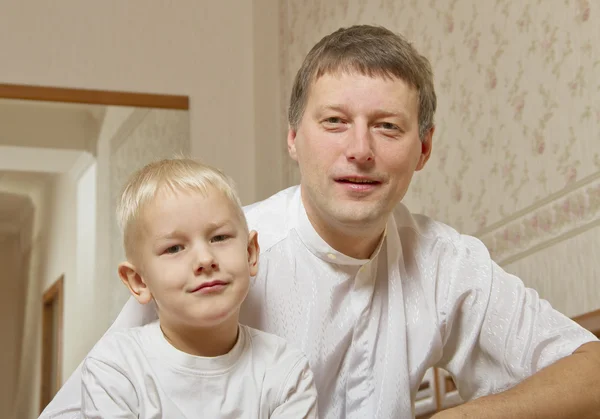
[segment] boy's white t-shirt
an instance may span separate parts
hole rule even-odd
[[[241,325],[235,346],[226,355],[209,358],[194,356],[177,350],[166,340],[157,320],[145,326],[108,333],[91,351],[82,366],[82,414],[84,418],[215,418],[317,418],[317,396],[312,373],[307,360],[301,352],[291,347],[282,338]]]

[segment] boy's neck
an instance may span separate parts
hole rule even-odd
[[[174,327],[167,322],[160,321],[161,329],[167,341],[177,349],[190,355],[206,357],[214,357],[224,355],[231,351],[237,342],[239,325],[237,316],[231,316],[231,317],[215,327],[205,328],[192,328],[185,326],[176,326]]]

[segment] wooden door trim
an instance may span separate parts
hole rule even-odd
[[[156,94],[114,91],[53,87],[29,85],[9,84],[0,83],[0,98],[27,100],[59,102],[116,106],[121,106],[183,110],[189,110],[189,96]]]
[[[51,374],[52,352],[45,351],[44,343],[46,336],[48,323],[52,323],[51,305],[56,301],[58,310],[57,329],[56,370],[55,388],[60,388],[62,381],[63,326],[64,292],[64,274],[44,292],[42,300],[42,366],[40,390],[41,394],[40,401],[40,413],[50,401],[45,398],[44,389],[44,385]]]

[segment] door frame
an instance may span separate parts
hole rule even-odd
[[[116,91],[95,90],[28,85],[10,84],[0,83],[0,98],[11,99],[58,102],[113,106],[120,106],[167,109],[182,110],[189,110],[189,96],[156,94]]]
[[[60,275],[62,276],[56,281],[44,292],[42,300],[42,343],[41,347],[42,353],[40,391],[40,413],[44,409],[54,396],[51,392],[51,388],[59,389],[62,383],[63,324],[64,296],[64,275]],[[53,329],[54,322],[53,315],[53,307],[55,303],[58,311],[57,330]],[[56,339],[57,345],[55,358],[52,357],[53,353],[52,343],[53,341],[53,331],[56,335]],[[56,378],[52,384],[52,364],[55,363]]]

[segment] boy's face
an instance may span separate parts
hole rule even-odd
[[[207,196],[193,192],[175,192],[163,190],[141,212],[139,222],[139,241],[132,263],[122,264],[119,269],[122,278],[138,301],[145,303],[154,298],[162,326],[200,328],[213,327],[237,315],[249,289],[249,277],[256,275],[258,259],[258,245],[256,232],[251,232],[249,236],[233,205],[222,192],[210,187]]]

